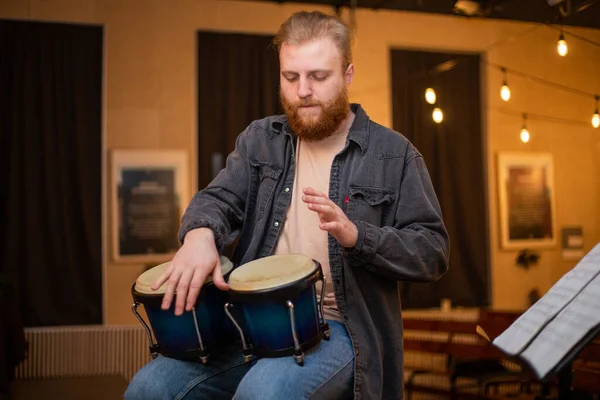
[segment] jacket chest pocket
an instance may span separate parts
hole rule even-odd
[[[382,226],[386,220],[390,211],[390,207],[394,202],[396,198],[396,194],[388,190],[383,188],[354,185],[349,185],[349,192],[347,208],[347,214],[350,219],[366,222],[376,226]]]
[[[248,212],[251,214],[256,205],[256,219],[258,220],[262,219],[268,207],[272,202],[274,191],[283,170],[281,167],[268,163],[256,161],[251,161],[252,185],[250,206]]]

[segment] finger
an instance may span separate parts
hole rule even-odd
[[[318,191],[311,187],[306,187],[308,188],[304,188],[303,191],[306,195],[318,196],[319,197],[328,198],[328,196],[324,193],[320,191]]]
[[[174,268],[174,266],[173,262],[171,262],[163,273],[154,283],[151,288],[152,290],[156,290],[162,286],[169,278]]]
[[[310,204],[306,206],[311,210],[321,214],[320,216],[326,219],[332,219],[336,217],[335,209],[328,205]]]
[[[321,213],[317,213],[317,214],[319,218],[319,222],[322,223],[328,222],[328,220],[324,218],[324,217]]]
[[[324,222],[319,225],[320,229],[327,231],[333,234],[341,229],[341,225],[339,222],[335,221],[332,221],[328,222]]]
[[[229,289],[229,285],[227,283],[224,279],[222,272],[222,266],[219,260],[213,272],[212,278],[213,276],[213,281],[216,287],[222,290],[227,290]]]
[[[305,203],[324,204],[331,204],[332,202],[328,198],[317,196],[308,195],[304,195],[303,194],[302,199]]]
[[[163,300],[161,308],[165,310],[169,309],[174,295],[175,289],[178,285],[181,273],[177,271],[173,271],[169,278],[164,296],[163,295]]]
[[[175,315],[181,315],[183,312],[185,304],[185,301],[187,297],[191,279],[193,274],[193,270],[186,269],[183,273],[181,277],[177,286],[177,290],[175,308]]]
[[[189,290],[187,297],[186,306],[186,310],[189,311],[195,306],[197,298],[203,286],[206,279],[206,273],[202,272],[199,270],[195,270],[192,279],[190,283]]]
[[[316,190],[311,187],[305,187],[307,188],[303,188],[303,193],[309,195],[314,195],[316,194]]]

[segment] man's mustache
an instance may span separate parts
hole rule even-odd
[[[312,106],[322,106],[322,104],[321,103],[317,101],[306,100],[303,100],[293,103],[293,105],[295,108]]]

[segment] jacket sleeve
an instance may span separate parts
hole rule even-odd
[[[400,197],[396,211],[393,226],[380,227],[361,221],[353,221],[358,228],[358,239],[354,248],[342,250],[342,255],[351,265],[363,267],[375,273],[381,274],[396,280],[425,282],[438,280],[448,269],[450,244],[448,235],[442,219],[441,209],[422,156],[418,153],[406,162],[401,181]]]
[[[247,151],[247,146],[252,128],[252,124],[237,137],[234,151],[228,155],[225,166],[207,187],[199,191],[194,195],[183,216],[179,234],[179,242],[183,244],[187,233],[194,229],[204,227],[210,228],[214,233],[217,250],[222,251],[232,235],[239,230],[244,219],[245,204],[247,196],[249,177]]]

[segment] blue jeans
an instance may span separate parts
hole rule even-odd
[[[233,344],[211,356],[209,363],[205,365],[199,362],[182,361],[160,356],[145,366],[134,376],[124,396],[125,400],[136,399],[167,399],[171,400],[188,399],[283,399],[287,400],[306,399],[352,399],[354,375],[354,355],[352,345],[345,328],[340,322],[329,321],[331,340],[321,340],[320,344],[305,353],[304,366],[298,366],[292,356],[277,358],[260,358],[244,364],[239,344]]]

